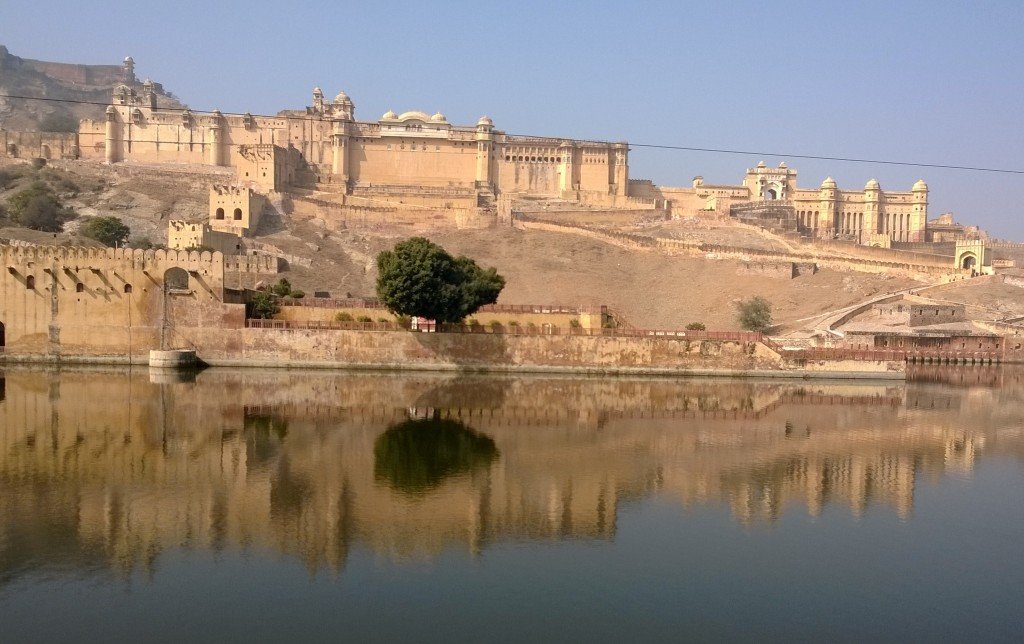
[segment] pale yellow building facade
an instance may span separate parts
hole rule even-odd
[[[182,163],[235,167],[240,181],[253,183],[263,190],[279,190],[288,184],[325,185],[350,194],[377,189],[443,191],[474,193],[485,197],[503,193],[553,197],[626,199],[628,191],[628,144],[515,136],[496,129],[492,120],[484,115],[472,126],[452,125],[440,111],[431,115],[421,111],[387,112],[375,121],[356,121],[354,104],[343,91],[328,102],[319,88],[314,89],[312,105],[302,110],[283,110],[276,117],[159,109],[153,84],[145,83],[141,93],[124,84],[116,88],[104,121],[82,121],[79,136],[81,156],[114,163],[124,161]]]
[[[705,184],[702,177],[695,177],[690,188],[661,187],[645,181],[631,182],[631,194],[635,196],[669,200],[676,217],[710,216],[728,216],[731,210],[749,205],[762,204],[792,208],[800,232],[816,238],[846,238],[870,245],[885,245],[880,241],[911,242],[926,241],[928,187],[923,180],[917,181],[908,192],[883,190],[877,181],[872,179],[860,190],[841,190],[832,177],[827,177],[818,188],[800,188],[797,184],[797,171],[782,163],[777,167],[769,167],[763,162],[748,170],[740,185]]]

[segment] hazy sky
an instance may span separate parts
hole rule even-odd
[[[357,119],[376,120],[386,109],[443,111],[452,122],[470,124],[485,113],[505,132],[702,147],[989,167],[1024,170],[1022,116],[1024,105],[1024,1],[999,2],[708,2],[704,3],[576,2],[317,2],[29,2],[1,0],[0,42],[21,57],[88,63],[116,63],[131,54],[140,76],[155,79],[195,109],[264,113],[309,105],[311,88],[319,84],[330,97],[342,88],[355,102]],[[799,171],[799,186],[813,187],[832,174],[843,188],[859,189],[872,177],[885,189],[906,190],[920,177],[931,186],[930,216],[951,210],[962,223],[978,223],[997,236],[1024,240],[1024,176],[797,159],[792,157],[657,151],[636,147],[631,151],[631,176],[667,185],[687,185],[697,173],[714,183],[735,183],[762,157],[772,166],[783,160]]]

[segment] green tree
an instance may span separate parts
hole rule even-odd
[[[112,216],[104,216],[92,218],[82,224],[80,231],[84,236],[94,239],[108,246],[124,245],[130,234],[130,229],[120,218]]]
[[[738,320],[742,328],[746,330],[761,332],[766,331],[772,324],[771,305],[763,296],[754,296],[748,299],[737,302],[737,310]]]
[[[290,282],[285,278],[281,278],[277,284],[271,287],[271,291],[276,295],[280,297],[288,297],[292,292]]]
[[[687,330],[693,330],[702,331],[706,330],[706,326],[701,322],[692,322],[687,324],[685,328]]]
[[[279,310],[278,300],[277,296],[270,292],[266,291],[258,291],[252,296],[247,304],[247,318],[269,319],[273,317]]]
[[[378,276],[377,295],[388,310],[397,315],[417,316],[448,323],[460,321],[486,304],[495,303],[506,281],[494,268],[482,269],[472,259],[462,256],[454,258],[441,247],[422,237],[415,237],[399,243],[390,251],[382,251],[377,258]]]

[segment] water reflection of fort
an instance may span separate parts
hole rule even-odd
[[[1024,454],[1019,418],[1024,410],[1024,384],[1017,375],[1002,378],[1001,388],[931,384],[839,385],[677,381],[450,378],[441,376],[315,375],[204,372],[193,382],[162,384],[143,372],[73,371],[58,374],[9,370],[0,397],[0,581],[25,565],[110,566],[126,571],[144,565],[169,548],[259,547],[301,557],[310,568],[343,568],[349,549],[358,543],[392,557],[428,557],[448,546],[478,551],[499,540],[614,537],[619,506],[632,499],[660,493],[688,506],[725,503],[740,521],[772,521],[797,504],[814,516],[830,505],[860,513],[873,504],[910,516],[917,484],[952,471],[969,472],[983,453]],[[445,419],[446,443],[434,446],[415,419]]]

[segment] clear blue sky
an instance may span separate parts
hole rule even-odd
[[[503,131],[703,147],[1024,169],[1021,114],[1024,107],[1024,2],[729,2],[684,3],[526,2],[503,4],[448,2],[105,2],[57,3],[4,0],[0,8],[0,42],[21,57],[88,63],[116,63],[129,54],[136,58],[138,75],[159,81],[194,108],[263,113],[308,105],[311,87],[319,84],[330,97],[341,88],[354,99],[358,119],[374,120],[388,109],[442,111],[455,123],[470,123],[486,112]],[[1024,176],[805,160],[763,155],[771,166],[783,160],[799,170],[800,186],[816,186],[829,174],[844,188],[858,189],[875,177],[884,189],[907,190],[918,177],[930,183],[932,216],[951,210],[962,223],[978,223],[997,236],[1024,240]],[[762,156],[657,151],[633,148],[630,175],[668,185],[686,185],[699,173],[707,182],[736,183]]]

